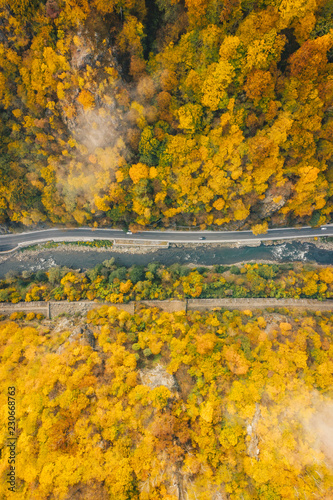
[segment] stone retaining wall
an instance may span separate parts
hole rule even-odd
[[[169,247],[169,243],[168,241],[160,240],[148,240],[134,239],[136,238],[130,239],[122,239],[116,238],[112,241],[114,241],[114,246],[149,246],[161,248],[167,248]]]
[[[39,313],[43,315],[48,318],[50,317],[49,310],[49,303],[42,301],[38,301],[34,302],[20,302],[16,304],[6,303],[0,303],[0,314],[9,314],[20,311],[27,312],[33,312],[37,314]]]
[[[41,313],[47,318],[54,318],[61,314],[67,313],[65,314],[85,313],[90,310],[101,306],[105,303],[90,301],[69,302],[65,301],[39,302],[20,302],[16,304],[4,303],[0,304],[0,314],[9,314],[20,311],[27,312]],[[134,302],[126,304],[112,304],[108,303],[109,306],[114,306],[118,309],[125,310],[134,315]]]
[[[135,302],[135,306],[136,310],[141,306],[148,307],[157,307],[167,312],[186,311],[187,307],[186,306],[186,300],[181,301],[181,300],[143,300]]]
[[[70,314],[81,313],[85,313],[92,309],[98,308],[103,305],[103,303],[91,301],[84,301],[72,302],[61,301],[57,302],[50,302],[50,317],[53,318],[61,314],[65,313]],[[134,312],[134,303],[122,304],[112,304],[108,303],[109,306],[114,306],[118,309],[125,310],[133,314]]]
[[[265,298],[235,298],[221,299],[215,298],[217,299],[187,299],[187,310],[207,311],[214,308],[241,309],[261,309],[269,307],[275,308],[279,307],[292,308],[296,307],[300,308],[316,310],[333,310],[333,301],[325,300],[327,301],[321,301],[310,299],[287,299]]]
[[[333,311],[333,301],[320,301],[308,299],[285,299],[263,298],[256,299],[250,298],[232,299],[201,299],[173,300],[150,300],[134,301],[124,304],[117,304],[88,301],[83,301],[71,302],[65,301],[37,302],[20,302],[16,304],[6,303],[0,303],[0,314],[9,314],[18,311],[41,313],[47,318],[54,318],[61,314],[65,314],[85,313],[90,310],[97,308],[105,304],[109,306],[113,306],[120,310],[124,310],[132,314],[142,306],[147,307],[156,307],[170,313],[178,311],[196,310],[197,311],[209,311],[217,308],[250,310],[259,309],[264,309],[269,307],[276,308],[298,308],[322,311]]]

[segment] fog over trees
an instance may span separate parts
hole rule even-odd
[[[0,81],[0,222],[33,226],[41,222],[97,226],[123,224],[138,227],[175,224],[234,229],[253,226],[256,233],[265,232],[268,225],[322,224],[331,220],[333,171],[332,155],[333,49],[333,7],[329,0],[262,0],[148,1],[58,0],[38,1],[0,0]]]

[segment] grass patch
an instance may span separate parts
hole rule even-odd
[[[19,252],[39,250],[42,249],[47,249],[45,250],[56,248],[64,245],[71,246],[75,246],[95,248],[111,248],[113,245],[113,241],[105,240],[97,240],[93,241],[73,241],[55,242],[51,241],[39,244],[35,244],[30,246],[20,248]]]
[[[326,243],[333,242],[333,237],[319,237],[319,241],[322,242]]]

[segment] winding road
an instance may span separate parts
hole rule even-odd
[[[287,239],[293,240],[303,238],[329,236],[333,236],[333,223],[320,228],[305,227],[299,228],[287,228],[269,229],[266,234],[255,235],[250,231],[150,231],[144,231],[133,234],[128,234],[121,230],[113,229],[77,228],[72,229],[58,228],[19,233],[13,233],[0,235],[0,252],[7,252],[22,247],[48,241],[80,241],[103,240],[133,240],[138,243],[143,240],[147,241],[156,242],[166,241],[172,243],[215,243],[254,242]]]

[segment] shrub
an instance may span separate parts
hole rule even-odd
[[[31,277],[32,273],[31,271],[25,270],[22,273],[22,278],[25,279],[29,279]]]
[[[38,270],[35,275],[36,281],[39,282],[44,282],[48,281],[48,278],[44,270]]]
[[[137,339],[137,332],[128,332],[127,335],[128,340],[132,342],[135,342]]]
[[[130,269],[129,275],[131,282],[134,284],[138,283],[139,281],[143,281],[145,278],[145,271],[143,266],[139,266],[135,265]]]
[[[119,279],[119,281],[125,281],[127,276],[127,270],[125,267],[121,267],[111,272],[109,276],[109,282],[110,284],[113,283],[114,279]]]
[[[13,320],[23,319],[25,317],[25,313],[22,311],[18,311],[16,312],[15,312],[10,315],[10,319]]]
[[[222,274],[223,273],[229,269],[229,266],[218,265],[214,265],[213,267],[213,271],[216,273]]]
[[[188,267],[184,266],[181,266],[180,271],[180,275],[181,277],[185,277],[189,275],[191,273],[192,269]]]
[[[95,267],[94,269],[90,269],[86,271],[86,274],[90,281],[93,282],[98,276],[98,272]]]
[[[10,299],[12,303],[16,303],[20,302],[22,298],[19,292],[16,291],[11,293]]]
[[[109,269],[113,269],[114,267],[115,262],[115,258],[113,256],[111,259],[103,261],[102,265],[107,268]]]
[[[181,275],[181,265],[178,263],[173,263],[169,268],[169,270],[173,279],[177,279],[177,277]]]
[[[47,273],[49,282],[53,285],[56,283],[60,283],[62,276],[61,268],[57,266],[58,267],[53,267],[49,269]]]
[[[147,267],[148,271],[152,273],[154,275],[156,275],[157,271],[161,266],[162,265],[158,262],[150,262]]]
[[[273,279],[276,275],[278,271],[278,266],[274,265],[273,266],[264,264],[265,265],[260,265],[256,271],[259,276],[265,279]]]
[[[4,302],[8,301],[10,293],[8,290],[4,289],[0,289],[0,302]]]
[[[12,269],[5,274],[5,278],[8,283],[13,283],[15,282],[17,277],[18,277],[18,273]]]

